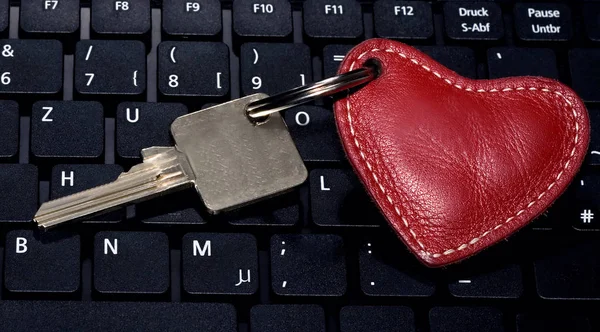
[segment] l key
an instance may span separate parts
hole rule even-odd
[[[128,204],[144,201],[162,194],[195,186],[209,212],[216,213],[252,203],[288,190],[304,182],[307,177],[307,171],[280,114],[274,114],[264,123],[257,125],[249,120],[245,110],[249,103],[265,98],[265,94],[256,94],[179,117],[171,124],[171,132],[176,143],[176,147],[152,147],[142,150],[143,163],[132,167],[130,171],[122,174],[115,182],[42,204],[34,219],[39,227],[47,229],[63,222],[96,214]]]

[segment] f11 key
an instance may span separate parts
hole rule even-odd
[[[160,195],[194,186],[210,213],[216,213],[245,205],[289,190],[305,181],[307,177],[307,171],[280,114],[272,114],[267,120],[257,124],[248,118],[246,108],[250,103],[268,97],[264,94],[256,94],[179,117],[170,125],[176,147],[150,147],[142,150],[143,163],[133,166],[130,171],[122,174],[114,182],[42,204],[34,219],[40,227],[46,229],[64,222],[94,215],[115,209],[127,204],[144,201]]]

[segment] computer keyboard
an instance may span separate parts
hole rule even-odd
[[[371,331],[600,331],[600,194],[600,104],[600,1],[526,1],[267,0],[152,0],[0,0],[0,55],[0,276],[0,331],[260,331],[360,332]],[[587,103],[593,128],[590,152],[581,173],[564,196],[536,221],[507,240],[460,264],[432,270],[418,262],[388,227],[350,169],[338,140],[329,99],[285,111],[284,118],[310,173],[308,181],[297,190],[239,210],[215,216],[208,215],[193,189],[111,212],[40,235],[31,220],[40,203],[114,180],[120,173],[140,161],[140,148],[173,144],[168,129],[174,118],[198,109],[257,92],[274,93],[334,75],[346,52],[362,40],[375,37],[393,38],[411,44],[465,77],[486,79],[518,75],[539,75],[557,79],[573,87]]]

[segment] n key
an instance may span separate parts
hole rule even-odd
[[[20,40],[13,39],[9,40],[0,40],[0,94],[8,93],[21,94],[57,94],[62,90],[63,64],[63,52],[61,42],[54,40]]]

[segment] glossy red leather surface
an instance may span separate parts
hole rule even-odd
[[[509,236],[546,210],[567,187],[583,161],[589,141],[589,121],[585,105],[571,89],[553,80],[534,77],[525,77],[490,80],[474,80],[462,77],[412,47],[391,40],[371,39],[360,44],[347,55],[339,71],[344,72],[360,67],[367,59],[377,58],[382,66],[381,76],[348,97],[336,102],[334,107],[337,126],[346,153],[357,174],[397,234],[422,262],[431,267],[441,266],[462,260]]]

